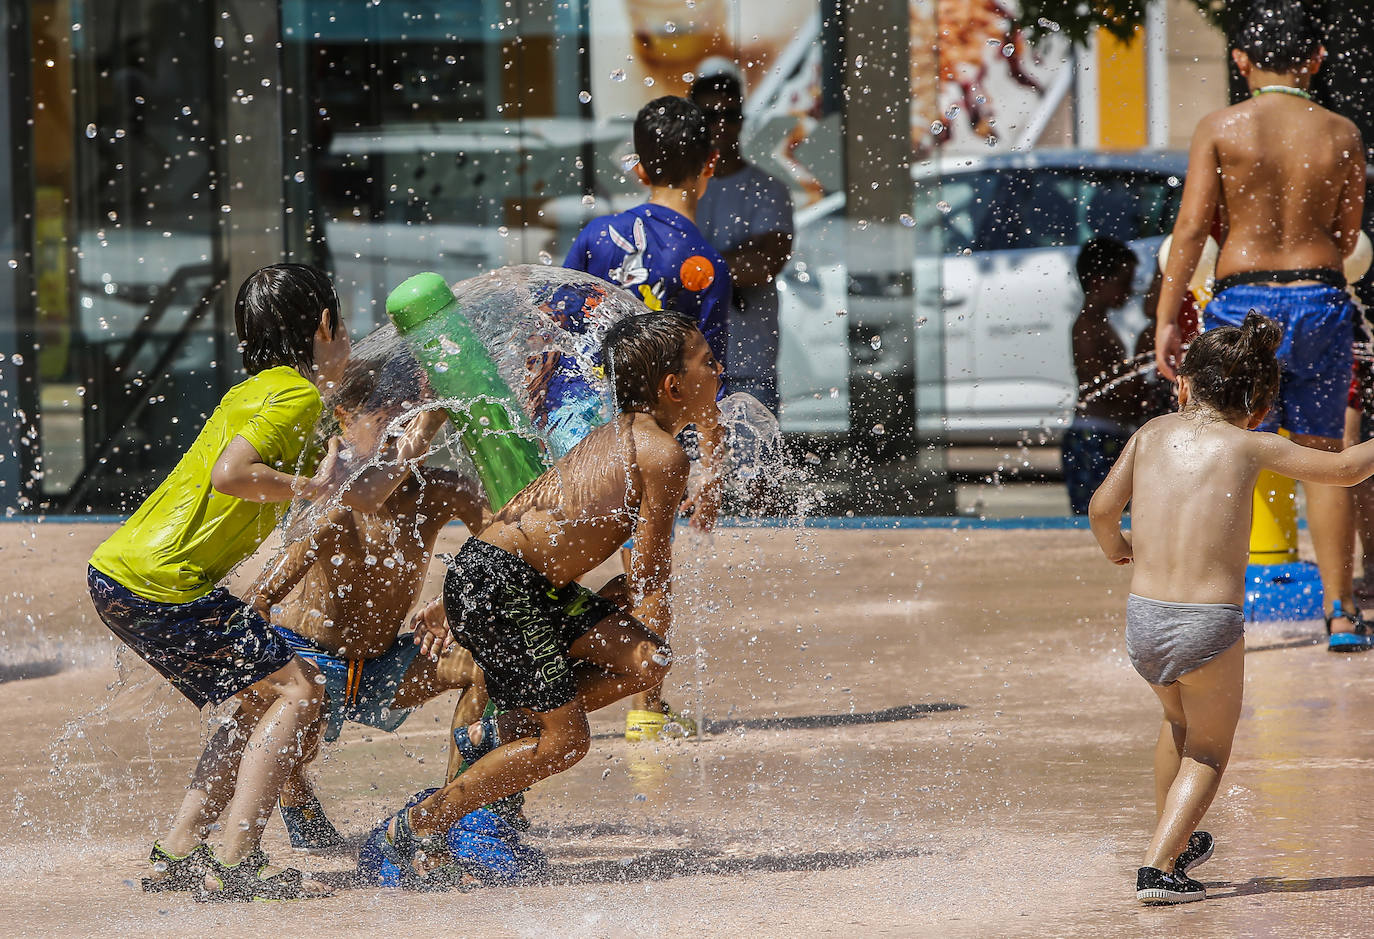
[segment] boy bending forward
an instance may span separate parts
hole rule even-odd
[[[505,711],[454,733],[467,765],[449,784],[388,820],[368,839],[392,862],[423,880],[426,869],[446,862],[445,833],[467,813],[572,766],[589,751],[588,713],[661,682],[672,654],[663,639],[670,621],[671,530],[686,489],[689,461],[674,436],[690,423],[712,432],[716,429],[720,367],[694,321],[686,316],[666,311],[631,316],[610,329],[601,350],[620,410],[615,421],[594,430],[566,456],[526,488],[451,560],[442,599],[424,607],[415,619],[424,652],[456,642],[469,649],[483,671],[491,701]],[[631,614],[575,581],[615,554],[630,535],[635,538],[630,573]]]

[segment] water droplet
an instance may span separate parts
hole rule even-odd
[[[639,164],[640,158],[638,154],[633,152],[623,155],[620,159],[620,164],[624,172],[631,172],[635,166]]]
[[[882,343],[881,336],[874,334],[871,338],[869,343],[872,349],[877,350],[881,349]]]
[[[644,85],[647,87],[652,87],[655,83],[654,78],[650,76],[646,76],[643,81]]]
[[[538,254],[539,262],[544,265],[551,265],[553,261],[552,255],[547,250],[541,250]]]
[[[297,171],[293,177],[294,181],[298,183],[303,183],[306,177],[304,171]]]
[[[449,369],[449,364],[445,361],[441,360],[435,364],[435,370],[440,373],[446,373]]]
[[[25,360],[23,355],[19,353],[13,353],[10,357],[12,363],[17,366],[22,366]]]
[[[94,139],[97,134],[97,126],[93,123],[87,123],[85,130],[85,134],[88,139]]]
[[[166,873],[168,869],[168,865],[165,861],[159,860],[152,865],[154,872],[158,874]]]
[[[881,436],[885,434],[885,428],[883,424],[879,423],[874,425],[872,429],[872,433],[876,436]]]
[[[331,557],[331,562],[334,566],[339,567],[344,563],[345,559],[344,555],[341,553],[337,553]]]
[[[498,226],[497,231],[498,235],[503,238],[509,236],[509,228],[506,226]]]
[[[664,25],[664,33],[671,34],[675,33],[677,28],[675,23],[671,21],[667,21]]]
[[[442,336],[439,341],[441,349],[447,354],[452,355],[456,355],[461,353],[461,347],[447,336]]]
[[[581,204],[586,207],[591,207],[595,205],[595,197],[589,194],[582,196]]]
[[[317,685],[322,685],[326,684],[327,678],[321,673],[317,673],[313,680]]]
[[[365,566],[376,566],[378,559],[375,555],[367,554],[364,559]]]
[[[581,103],[586,104],[590,103],[592,99],[591,93],[585,90],[583,90],[578,93],[578,98]]]
[[[847,315],[847,308],[838,308],[835,312],[835,317],[843,317]]]
[[[225,39],[221,36],[214,36],[213,43],[216,48],[223,48],[225,43]]]
[[[625,70],[621,68],[617,68],[612,71],[609,76],[612,81],[618,82],[622,82],[626,80],[626,75]]]
[[[914,227],[915,221],[912,215],[903,212],[899,217],[900,224],[905,227],[910,228]]]
[[[937,210],[943,214],[948,214],[952,209],[951,205],[946,201],[940,200],[936,205]]]

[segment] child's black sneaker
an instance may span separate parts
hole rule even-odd
[[[1175,872],[1179,874],[1186,874],[1192,868],[1200,865],[1210,859],[1214,852],[1215,843],[1213,837],[1207,831],[1194,831],[1183,851],[1177,857],[1174,868]]]
[[[1153,867],[1142,867],[1138,869],[1136,897],[1146,905],[1178,904],[1203,900],[1207,897],[1204,885],[1178,873],[1170,874]]]
[[[329,820],[317,798],[313,795],[301,806],[286,806],[279,803],[279,811],[290,840],[293,849],[297,851],[321,852],[341,846],[344,840]]]

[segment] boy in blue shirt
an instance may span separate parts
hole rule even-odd
[[[704,113],[687,98],[663,96],[641,108],[634,123],[634,142],[639,157],[633,172],[650,190],[648,201],[627,211],[594,219],[577,235],[563,266],[596,275],[632,292],[652,310],[670,309],[693,317],[728,379],[726,323],[731,301],[731,277],[723,259],[695,226],[696,209],[714,169],[715,158]]]

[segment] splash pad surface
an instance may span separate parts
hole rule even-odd
[[[1264,625],[1248,635],[1246,703],[1232,761],[1206,825],[1218,837],[1217,857],[1197,871],[1210,899],[1181,909],[1142,909],[1133,898],[1134,873],[1154,822],[1149,755],[1158,726],[1158,705],[1126,661],[1121,630],[1127,574],[1103,562],[1087,531],[725,528],[708,549],[694,551],[687,531],[668,699],[691,708],[704,703],[708,737],[635,746],[623,742],[623,704],[593,716],[593,751],[570,771],[538,785],[530,796],[531,842],[550,853],[550,883],[435,895],[346,888],[328,900],[266,906],[211,906],[138,892],[148,846],[170,817],[200,745],[200,717],[134,656],[121,656],[124,686],[112,662],[114,644],[84,597],[84,560],[112,525],[2,524],[6,642],[0,691],[0,775],[8,817],[0,853],[0,911],[13,935],[81,935],[122,931],[188,935],[358,934],[381,929],[488,936],[829,935],[1136,935],[1157,930],[1196,936],[1362,934],[1370,911],[1374,851],[1358,813],[1331,809],[1362,804],[1370,767],[1367,703],[1374,690],[1374,660],[1329,655],[1315,640],[1321,624]],[[395,736],[351,725],[316,769],[317,788],[353,852],[374,819],[442,776],[451,697],[424,707]],[[278,821],[272,820],[263,843],[270,855],[343,883],[354,856],[293,857]],[[439,549],[452,550],[466,535],[458,525],[444,532]],[[424,595],[437,590],[437,564]]]

